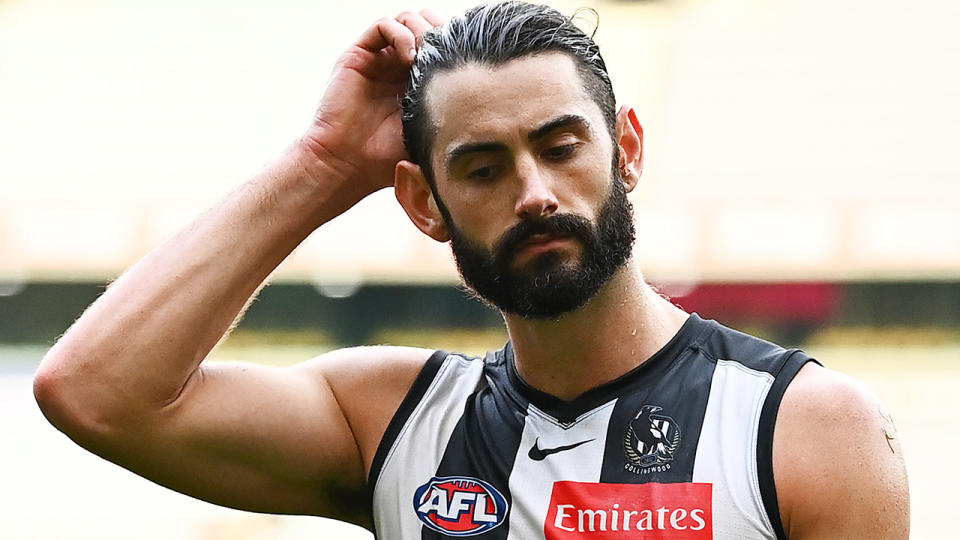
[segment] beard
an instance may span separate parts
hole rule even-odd
[[[629,259],[635,237],[632,208],[619,172],[615,167],[609,193],[598,213],[595,224],[581,216],[573,214],[559,214],[543,219],[523,221],[504,233],[490,250],[474,244],[456,227],[443,205],[439,204],[451,238],[451,247],[460,274],[466,285],[480,298],[503,312],[536,319],[553,319],[584,306]],[[512,261],[534,235],[567,236],[580,242],[583,252],[577,261],[554,249],[537,255],[521,268],[514,268]]]

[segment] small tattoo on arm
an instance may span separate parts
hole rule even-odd
[[[892,453],[896,454],[896,449],[891,441],[896,441],[896,430],[892,416],[889,412],[882,408],[879,411],[881,419],[881,429],[885,438],[886,442]]]
[[[885,428],[884,430],[883,428],[884,435],[886,439],[886,441],[892,453],[896,453],[894,448],[890,441],[895,439],[895,437],[890,435]]]

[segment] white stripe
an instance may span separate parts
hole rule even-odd
[[[759,490],[756,453],[759,418],[764,400],[774,380],[771,374],[750,369],[735,361],[717,360],[696,454],[692,481],[713,483],[713,522],[715,539],[757,539],[776,538],[765,512]]]
[[[529,406],[519,447],[509,481],[509,487],[512,498],[508,540],[529,540],[544,537],[544,526],[554,482],[563,481],[599,482],[600,477],[607,430],[616,399],[581,416],[572,424],[563,425],[533,406]],[[591,440],[572,449],[553,453],[538,461],[531,459],[528,454],[531,448],[536,444],[542,449],[552,449]]]
[[[420,538],[421,524],[413,508],[413,499],[416,488],[428,481],[434,474],[441,460],[450,436],[461,418],[466,400],[476,389],[483,372],[484,362],[480,360],[469,360],[451,354],[445,360],[426,393],[410,416],[387,454],[374,489],[373,500],[375,512],[374,518],[378,535],[382,538]]]

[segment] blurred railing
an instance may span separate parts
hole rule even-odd
[[[697,202],[637,201],[637,253],[649,278],[669,282],[955,280],[960,278],[960,216],[950,201],[893,201],[884,204],[859,201],[818,203],[782,200],[765,203],[714,200]],[[0,203],[0,280],[107,280],[118,274],[157,244],[190,221],[193,208],[180,212],[158,201],[144,201],[119,208],[78,206],[54,199],[44,204],[14,207]],[[282,281],[341,283],[449,283],[457,280],[448,247],[424,237],[411,225],[388,192],[363,203],[363,209],[345,215],[319,230],[284,263],[275,279]]]

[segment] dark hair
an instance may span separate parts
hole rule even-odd
[[[419,165],[433,188],[434,182],[429,156],[435,130],[428,117],[425,92],[431,78],[438,73],[452,70],[470,63],[493,66],[501,65],[515,59],[546,52],[563,52],[574,60],[585,91],[600,108],[611,136],[615,138],[615,97],[605,64],[594,41],[572,22],[571,18],[550,7],[517,1],[505,2],[477,6],[426,33],[411,71],[407,89],[402,99],[402,118],[404,143],[411,160]]]

